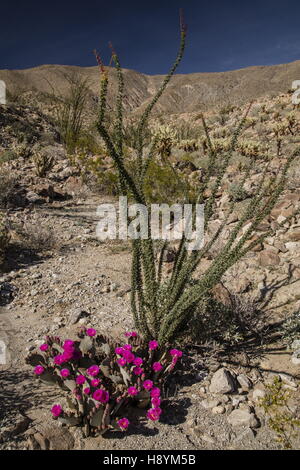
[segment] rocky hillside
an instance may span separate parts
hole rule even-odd
[[[233,71],[218,73],[206,73],[176,74],[169,87],[157,106],[157,110],[162,113],[173,113],[192,112],[214,107],[226,103],[241,104],[265,95],[276,95],[281,92],[287,92],[291,87],[292,82],[300,78],[300,60],[291,63],[271,66],[255,66]],[[75,73],[84,79],[88,80],[92,98],[97,96],[99,87],[99,67],[82,67],[55,65],[44,65],[39,67],[23,70],[0,70],[0,79],[6,82],[8,91],[13,95],[25,93],[30,91],[37,95],[54,90],[63,94],[68,84],[63,75]],[[146,75],[132,70],[124,69],[125,86],[126,94],[125,105],[128,111],[139,111],[145,106],[158,88],[163,78],[161,75]],[[111,82],[111,88],[109,96],[109,103],[115,95],[116,85],[116,71],[109,67],[109,74]]]

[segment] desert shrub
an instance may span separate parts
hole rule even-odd
[[[84,119],[84,112],[89,92],[88,83],[88,79],[83,79],[79,76],[75,74],[64,74],[64,77],[68,84],[69,88],[66,96],[58,95],[53,92],[51,96],[55,118],[55,122],[62,140],[66,148],[67,152],[72,152],[78,144],[83,131]]]
[[[232,183],[229,188],[228,191],[228,193],[232,201],[233,200],[235,202],[241,201],[247,198],[248,196],[248,194],[246,190],[237,183]]]
[[[262,338],[266,319],[266,313],[260,309],[258,303],[249,296],[234,294],[230,294],[230,305],[226,305],[222,303],[211,294],[201,300],[195,309],[187,326],[189,333],[188,340],[198,344],[219,344],[223,346],[236,346],[252,337]]]
[[[10,236],[8,228],[5,222],[5,220],[1,215],[0,217],[0,265],[2,264],[5,258],[6,249],[7,249],[10,240]]]
[[[267,417],[267,425],[276,433],[276,440],[281,444],[284,449],[292,449],[293,445],[292,440],[299,433],[300,421],[299,407],[293,410],[289,405],[290,400],[293,395],[292,391],[283,387],[283,384],[279,377],[275,377],[273,383],[266,385],[266,393],[265,397],[260,399],[260,405],[263,409]]]
[[[17,184],[17,181],[14,175],[8,169],[1,167],[0,168],[0,207],[5,208],[6,208],[8,202],[13,198]]]
[[[55,233],[55,230],[48,226],[44,223],[37,223],[33,221],[25,221],[27,222],[14,223],[12,227],[18,238],[20,242],[25,248],[33,251],[42,252],[51,250],[58,245],[58,240]]]
[[[254,195],[245,205],[237,223],[232,229],[222,248],[200,279],[195,279],[195,271],[207,253],[213,248],[227,226],[228,219],[235,209],[236,201],[231,201],[222,223],[201,248],[189,250],[186,244],[187,240],[183,237],[177,248],[171,272],[166,279],[162,279],[162,263],[164,252],[168,244],[164,242],[160,258],[156,259],[154,253],[154,246],[150,229],[149,238],[145,239],[138,238],[132,241],[132,310],[136,327],[146,339],[157,338],[160,344],[166,344],[176,339],[189,322],[197,305],[220,281],[227,270],[276,230],[272,227],[264,232],[258,232],[259,225],[270,213],[276,204],[286,184],[288,170],[293,162],[299,157],[300,150],[299,146],[286,159],[281,170],[267,180],[267,171],[263,172]],[[144,142],[144,129],[148,122],[153,108],[163,93],[182,58],[185,46],[186,30],[182,27],[179,51],[175,62],[155,95],[142,114],[136,130],[137,141],[134,158],[136,167],[135,173],[130,173],[125,155],[122,129],[123,125],[123,108],[124,84],[122,70],[118,56],[113,50],[112,61],[117,68],[118,86],[116,105],[116,134],[112,137],[105,121],[109,75],[105,67],[100,63],[101,74],[99,108],[97,128],[105,144],[108,155],[112,158],[119,177],[120,193],[128,196],[137,203],[145,205],[151,216],[151,205],[145,193],[145,183],[151,164],[155,159],[157,141],[154,139],[146,149]],[[208,163],[208,167],[205,175],[197,189],[197,202],[204,205],[204,231],[213,218],[217,204],[217,196],[233,154],[236,152],[238,143],[251,107],[248,106],[228,141],[217,152],[216,143],[211,141],[210,132],[203,116],[202,120]],[[241,189],[247,180],[256,158],[251,158],[239,182]],[[167,296],[158,304],[162,283],[167,283]],[[185,193],[181,200],[189,203],[189,194]],[[287,219],[293,219],[297,211]],[[195,220],[195,211],[191,220]],[[277,228],[282,228],[283,222]]]
[[[163,165],[153,160],[150,162],[146,177],[143,186],[145,196],[150,203],[165,203],[170,204],[182,201],[188,193],[192,198],[193,189],[185,175],[180,172],[175,170],[172,165]]]
[[[18,158],[18,156],[14,151],[10,150],[3,150],[0,154],[0,166],[3,162],[4,163],[14,160]]]
[[[293,314],[287,318],[284,322],[282,326],[282,336],[285,342],[290,346],[293,342],[295,340],[296,340],[300,339],[300,310],[293,312]]]
[[[48,385],[58,385],[65,393],[66,405],[57,404],[52,407],[51,411],[54,418],[64,424],[72,426],[77,425],[83,428],[85,436],[103,434],[109,430],[126,431],[130,423],[127,417],[133,413],[136,408],[149,409],[145,413],[148,419],[154,421],[158,420],[162,412],[161,405],[161,391],[168,376],[174,369],[178,360],[182,356],[182,352],[176,349],[166,351],[161,348],[157,341],[153,340],[146,344],[138,336],[136,332],[126,332],[127,345],[116,344],[102,335],[98,335],[94,328],[82,328],[78,335],[78,340],[69,340],[63,341],[57,337],[46,337],[46,342],[40,346],[39,350],[29,354],[26,360],[28,364],[34,366],[34,373],[37,378]]]

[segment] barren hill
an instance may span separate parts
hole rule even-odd
[[[300,78],[300,60],[291,63],[271,66],[255,66],[237,70],[219,73],[204,73],[178,74],[173,77],[170,85],[158,104],[156,110],[162,113],[172,113],[193,112],[214,107],[228,103],[241,104],[266,95],[277,95],[290,89],[293,81]],[[38,67],[22,70],[0,70],[0,78],[6,82],[8,90],[12,93],[30,91],[36,93],[50,92],[52,88],[63,93],[67,86],[64,75],[75,73],[81,77],[88,80],[92,96],[97,96],[99,87],[99,67],[82,67],[55,65],[44,65]],[[157,89],[163,78],[163,75],[146,75],[132,70],[124,69],[125,87],[126,100],[125,104],[128,111],[138,111],[144,107]],[[109,67],[109,73],[111,86],[110,99],[115,95],[116,85],[116,71]]]

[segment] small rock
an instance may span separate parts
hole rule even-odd
[[[252,385],[252,383],[250,379],[244,374],[241,374],[237,376],[237,380],[241,387],[243,391],[248,391],[251,389]]]
[[[208,400],[210,399],[205,399],[201,401],[201,405],[206,409],[211,409],[216,407],[221,403],[220,400],[216,399],[214,399]]]
[[[215,414],[224,414],[226,410],[224,406],[217,406],[212,408],[212,413]]]
[[[225,368],[222,368],[215,372],[212,378],[209,390],[211,393],[215,393],[222,394],[231,393],[235,390],[235,386],[234,379],[232,375],[229,370]]]
[[[69,323],[68,321],[69,325],[73,325],[77,323],[81,318],[86,317],[90,314],[89,313],[79,308],[77,308],[70,312]]]
[[[240,409],[236,409],[231,412],[227,419],[228,419],[229,424],[230,424],[235,427],[238,426],[247,426],[245,427],[255,428],[259,426],[259,423],[255,415],[247,410]]]

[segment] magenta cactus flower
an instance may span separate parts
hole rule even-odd
[[[125,332],[125,337],[137,337],[137,332],[133,331],[131,332]]]
[[[128,363],[129,363],[133,362],[135,358],[134,354],[127,350],[125,350],[123,354],[123,359]]]
[[[85,383],[86,381],[86,377],[84,375],[80,375],[76,377],[76,384],[81,385]]]
[[[34,369],[34,374],[39,375],[43,374],[45,370],[43,366],[39,365],[37,365]]]
[[[139,357],[137,357],[133,360],[133,364],[136,366],[138,366],[142,365],[143,361],[143,359]]]
[[[115,349],[115,353],[118,355],[123,355],[124,349],[122,347],[118,347],[116,348]]]
[[[155,408],[159,407],[161,403],[161,399],[159,397],[155,397],[151,399],[152,406]]]
[[[160,389],[157,387],[153,387],[150,393],[151,397],[154,398],[160,397],[161,393]]]
[[[57,404],[58,405],[54,405],[51,409],[51,413],[52,413],[54,417],[56,417],[60,416],[63,410],[62,409],[61,405]]]
[[[43,351],[43,352],[48,350],[49,349],[49,345],[46,343],[45,343],[40,346],[40,350]]]
[[[147,418],[152,421],[156,421],[159,420],[161,412],[161,409],[159,408],[152,408],[148,410],[147,414]]]
[[[128,344],[125,344],[123,347],[124,350],[127,351],[131,351],[132,349],[132,345]]]
[[[89,375],[93,377],[97,376],[99,374],[100,370],[100,369],[97,365],[94,365],[90,366],[87,370],[88,375]]]
[[[62,363],[66,362],[66,357],[62,354],[55,356],[53,360],[54,360],[54,364],[59,365],[64,364]]]
[[[92,387],[97,387],[101,382],[101,380],[99,379],[95,379],[91,380],[91,383]]]
[[[143,382],[143,386],[146,390],[150,391],[151,390],[153,386],[153,382],[150,380],[146,380]]]
[[[102,403],[107,403],[109,400],[109,393],[105,390],[101,389],[98,389],[93,393],[92,397],[96,400],[101,402]]]
[[[126,418],[122,418],[117,421],[117,422],[119,426],[121,429],[121,430],[125,431],[127,430],[130,423],[128,419]]]
[[[92,337],[96,336],[97,332],[94,328],[90,328],[86,330],[86,334],[91,337]]]
[[[67,368],[63,369],[60,371],[60,375],[64,378],[67,378],[70,374],[70,373],[69,369],[65,369]]]
[[[162,370],[163,368],[162,364],[158,362],[154,362],[152,368],[155,372],[158,372]]]
[[[149,348],[150,350],[154,350],[157,349],[158,345],[158,342],[154,340],[153,340],[149,342]]]
[[[181,351],[177,349],[172,349],[171,351],[170,349],[170,353],[173,357],[174,356],[178,358],[181,358],[183,354],[182,351]]]
[[[128,393],[130,396],[134,396],[138,394],[138,391],[136,387],[134,386],[132,386],[128,388]]]
[[[134,375],[141,375],[143,373],[143,369],[137,366],[137,368],[136,366],[133,370]]]
[[[73,348],[74,349],[75,344],[73,340],[65,340],[63,344],[63,348],[64,350]]]
[[[91,391],[90,387],[87,387],[83,389],[83,393],[87,395],[88,395],[92,392]]]
[[[127,362],[124,358],[121,358],[117,360],[117,363],[122,367],[124,367],[125,366]]]

